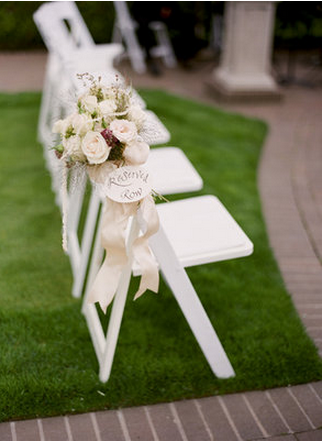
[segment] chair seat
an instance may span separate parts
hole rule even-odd
[[[70,52],[68,59],[64,61],[69,63],[68,67],[70,71],[74,70],[80,73],[98,71],[108,72],[109,70],[113,70],[120,75],[114,67],[113,61],[121,55],[124,50],[123,46],[121,44],[111,43],[106,44],[100,44],[83,47],[79,47]]]
[[[198,173],[182,150],[176,147],[164,147],[160,148],[152,148],[148,160],[144,166],[150,171],[152,178],[153,186],[153,190],[163,195],[172,194],[177,194],[186,192],[199,191],[203,186],[203,181]]]
[[[158,204],[157,208],[160,220],[160,224],[171,244],[175,253],[183,267],[187,267],[247,256],[253,253],[253,244],[244,232],[217,197],[210,195],[195,197],[167,203]],[[134,260],[133,267],[133,273],[135,276],[140,275],[140,269]]]
[[[184,267],[192,266],[250,255],[253,251],[253,245],[247,236],[223,205],[215,196],[207,195],[157,205],[160,222],[168,238],[171,243],[178,258]]]

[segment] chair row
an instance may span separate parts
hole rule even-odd
[[[200,196],[157,205],[160,222],[160,231],[150,238],[150,245],[161,272],[173,293],[214,374],[222,378],[233,376],[234,371],[215,331],[184,268],[190,266],[250,255],[253,249],[252,243],[218,199],[213,196]],[[117,73],[112,63],[123,49],[118,44],[96,46],[74,2],[50,2],[42,5],[35,14],[35,21],[49,51],[49,57],[39,121],[39,140],[43,143],[47,168],[51,174],[57,204],[61,205],[60,184],[60,173],[57,159],[48,149],[52,142],[51,127],[54,120],[64,117],[70,110],[72,102],[71,97],[79,93],[80,89],[74,74],[80,69],[109,78]],[[86,301],[92,284],[102,260],[103,252],[100,242],[100,208],[104,201],[92,190],[88,206],[83,203],[87,179],[84,174],[75,191],[69,195],[69,217],[67,231],[69,246],[69,256],[73,273],[73,285],[72,294],[76,297],[83,297],[83,311],[100,365],[100,378],[104,383],[109,379],[131,275],[138,272],[135,263],[130,259],[122,274],[120,285],[114,300],[108,331],[104,334],[96,307]],[[154,190],[164,195],[202,190],[203,180],[184,153],[177,147],[159,147],[152,149],[146,165],[154,180]],[[170,135],[156,115],[150,113],[158,138],[156,144],[169,142]],[[131,221],[128,245],[141,232],[135,217]],[[80,213],[86,209],[83,235],[79,238]],[[143,108],[146,103],[137,95],[137,100]],[[66,19],[70,24],[70,33],[64,24]]]

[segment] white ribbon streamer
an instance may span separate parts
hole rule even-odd
[[[159,275],[158,266],[150,249],[148,243],[149,238],[159,230],[159,220],[154,201],[151,195],[149,195],[142,200],[140,206],[140,211],[138,219],[143,235],[137,238],[133,244],[133,253],[135,259],[139,265],[142,275],[139,288],[134,297],[134,301],[138,298],[148,289],[157,293],[159,284]]]
[[[130,217],[137,215],[138,209],[140,210],[141,220],[141,228],[144,228],[143,235],[138,237],[134,242],[132,248],[133,255],[140,267],[142,273],[139,289],[135,295],[134,300],[141,296],[148,289],[157,292],[159,284],[159,274],[157,265],[148,244],[148,238],[152,235],[156,233],[159,227],[159,221],[153,198],[149,195],[139,202],[129,203],[119,203],[107,198],[106,205],[103,214],[101,236],[101,242],[103,247],[106,251],[106,256],[93,284],[88,299],[89,304],[98,302],[104,313],[114,297],[117,290],[122,272],[128,261],[129,257],[126,247],[126,230]]]

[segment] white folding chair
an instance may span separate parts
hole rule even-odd
[[[137,23],[132,18],[128,9],[126,1],[114,1],[116,15],[113,32],[113,41],[119,43],[123,43],[127,51],[122,56],[127,55],[131,62],[132,67],[137,73],[141,74],[146,72],[145,54],[139,43],[136,35]],[[149,27],[155,34],[157,45],[151,49],[151,54],[153,57],[162,59],[167,67],[172,68],[177,67],[177,62],[171,42],[168,33],[166,25],[160,21],[152,21]]]
[[[113,35],[112,40],[117,43],[124,43],[127,49],[126,53],[130,59],[133,68],[137,73],[142,74],[146,72],[146,68],[145,57],[142,48],[141,48],[135,33],[136,25],[129,12],[125,1],[114,1],[115,12],[116,14],[113,31]]]
[[[173,49],[171,41],[169,37],[166,25],[160,21],[154,21],[150,23],[150,27],[154,32],[157,40],[157,44],[151,51],[153,57],[157,58],[161,58],[166,66],[170,68],[176,67],[178,63]]]
[[[162,195],[176,194],[201,190],[203,184],[202,179],[182,150],[176,147],[152,148],[147,162],[145,165],[153,179],[153,189],[158,193]],[[77,298],[81,296],[83,291],[86,272],[88,268],[90,252],[92,248],[95,228],[99,221],[98,216],[101,200],[96,192],[92,192],[87,213],[83,236],[81,241],[82,247],[73,246],[72,250],[75,254],[73,261],[78,262],[77,266],[77,270],[73,271],[74,277],[72,295]],[[74,224],[71,230],[72,231],[71,238],[75,241],[75,233],[76,229]],[[98,261],[99,257],[94,254],[94,259]]]
[[[96,45],[75,3],[71,2],[57,2],[46,2],[37,9],[33,16],[36,25],[49,52],[38,125],[38,138],[44,147],[44,154],[47,167],[54,177],[53,190],[57,192],[57,161],[53,151],[49,151],[49,147],[53,144],[54,138],[52,132],[53,122],[65,116],[72,105],[75,93],[76,79],[76,73],[82,73],[86,71],[105,71],[114,76],[119,73],[113,68],[113,63],[123,50],[122,45],[112,44]]]
[[[183,267],[230,259],[250,255],[253,250],[253,244],[222,204],[216,197],[207,195],[168,203],[159,204],[157,207],[160,219],[160,230],[148,240],[163,276],[174,295],[194,335],[214,374],[220,378],[228,378],[235,375],[233,368],[188,276]],[[82,310],[86,319],[100,367],[99,377],[102,382],[108,381],[111,370],[133,266],[133,258],[130,252],[130,259],[122,274],[120,284],[113,302],[110,319],[106,336],[103,331],[95,305],[87,303],[89,292],[97,272],[100,261],[95,258],[92,261]],[[128,250],[139,232],[138,223],[134,217],[128,241]],[[99,243],[95,242],[94,255],[99,256]]]

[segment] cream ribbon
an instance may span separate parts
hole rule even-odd
[[[102,216],[101,243],[106,252],[106,256],[93,284],[88,299],[89,303],[99,303],[101,308],[105,313],[108,306],[113,300],[119,284],[122,272],[128,261],[130,252],[133,252],[134,259],[138,262],[142,273],[139,289],[135,295],[134,300],[141,296],[148,289],[157,292],[159,284],[159,276],[158,267],[149,247],[148,242],[148,238],[157,232],[159,227],[159,219],[152,196],[150,194],[139,202],[127,203],[120,203],[107,198]],[[132,250],[126,250],[126,230],[130,217],[138,215],[138,220],[143,234],[135,239],[132,246]]]
[[[138,298],[148,289],[157,293],[159,284],[159,272],[157,263],[148,244],[148,239],[159,230],[159,219],[153,198],[150,194],[142,200],[138,212],[138,222],[144,235],[137,237],[133,244],[133,250],[134,258],[137,262],[141,270],[141,274],[142,274],[139,288],[134,297],[134,301]]]

